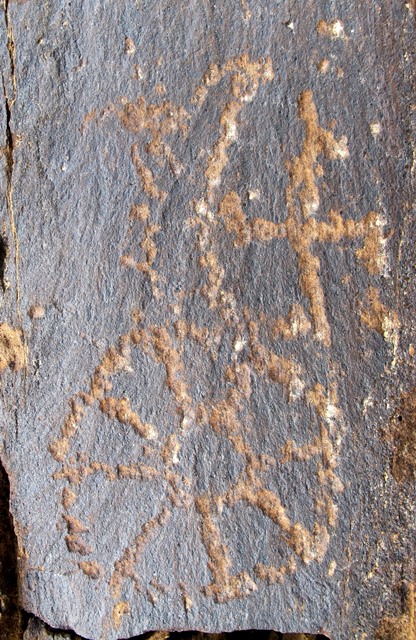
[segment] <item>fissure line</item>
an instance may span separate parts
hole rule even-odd
[[[20,325],[22,324],[22,317],[20,303],[19,257],[19,244],[15,218],[13,196],[14,145],[13,136],[11,128],[11,120],[12,110],[16,100],[17,88],[15,70],[15,47],[13,31],[9,13],[9,0],[4,0],[3,6],[5,19],[7,43],[6,44],[9,56],[11,81],[12,85],[12,97],[10,97],[5,83],[3,79],[3,85],[5,100],[6,122],[6,144],[4,150],[6,161],[6,197],[10,226],[13,240],[16,286],[16,300],[18,320]]]

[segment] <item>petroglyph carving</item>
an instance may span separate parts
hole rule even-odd
[[[164,305],[165,323],[153,324],[138,310],[126,309],[135,322],[103,356],[91,376],[89,387],[70,398],[68,415],[49,449],[59,465],[53,476],[62,488],[62,514],[67,530],[66,543],[87,578],[108,580],[114,597],[114,625],[130,610],[124,590],[127,582],[133,583],[138,592],[156,604],[155,585],[143,584],[138,567],[144,551],[167,525],[176,509],[194,509],[212,581],[199,587],[205,594],[220,603],[252,594],[261,582],[272,584],[287,580],[304,565],[323,560],[337,523],[337,496],[344,490],[336,470],[346,429],[336,385],[336,365],[331,355],[332,335],[317,247],[326,243],[350,245],[358,269],[366,269],[371,280],[385,268],[385,238],[382,218],[375,212],[366,213],[359,219],[344,217],[339,211],[322,212],[320,186],[324,170],[321,161],[347,161],[349,156],[346,136],[337,137],[321,124],[311,90],[300,94],[298,115],[304,126],[304,139],[298,154],[287,162],[286,214],[280,222],[247,214],[240,194],[226,187],[223,176],[239,134],[242,113],[275,78],[270,59],[252,60],[245,54],[221,66],[210,65],[187,110],[168,101],[150,105],[142,95],[135,104],[126,101],[110,110],[125,129],[136,137],[130,153],[141,191],[142,201],[128,204],[130,222],[143,232],[136,252],[120,256],[121,267],[135,270],[135,277],[149,281],[155,305]],[[211,89],[221,83],[227,99],[218,121],[216,139],[206,154],[203,189],[188,204],[187,230],[191,230],[202,278],[197,292],[182,290],[176,299],[168,298],[164,285],[170,278],[158,256],[165,228],[156,213],[168,196],[163,180],[166,171],[180,180],[184,168],[170,144],[185,145],[188,127],[209,97]],[[155,515],[140,524],[108,573],[96,562],[87,523],[75,518],[74,508],[88,478],[96,475],[105,483],[155,483],[164,489]],[[296,256],[300,299],[291,301],[287,316],[270,317],[242,304],[226,277],[226,266],[218,249],[218,235],[231,237],[236,252],[254,245],[287,244]],[[222,534],[222,513],[238,505],[261,511],[289,550],[287,561],[278,567],[260,563],[235,572],[231,554]],[[306,442],[299,443],[290,438],[274,456],[257,453],[248,434],[255,429],[256,413],[252,388],[259,382],[277,386],[294,411],[300,403],[310,408],[311,424],[305,424]],[[116,397],[112,386],[119,376],[135,376],[134,353],[143,353],[156,366],[161,367],[174,409],[170,433],[161,433],[158,425],[145,421],[131,397]],[[221,493],[210,488],[198,492],[193,472],[182,453],[189,438],[208,431],[227,441],[241,462],[241,470]],[[91,410],[98,410],[116,431],[120,425],[131,428],[143,445],[143,457],[115,465],[95,459],[75,446],[77,433],[85,427]],[[277,467],[290,470],[305,464],[314,477],[313,507],[304,522],[293,516],[269,481]],[[191,383],[195,374],[185,366],[184,354],[189,345],[200,348],[215,361],[220,345],[228,349],[227,366],[217,369],[222,392],[197,400]],[[396,316],[380,303],[375,283],[360,317],[370,330],[394,332],[398,329]],[[312,385],[290,345],[314,344],[321,350],[326,376]],[[183,304],[190,301],[210,311],[216,319],[208,327],[189,320],[182,313]],[[186,607],[193,605],[182,584]],[[280,342],[288,345],[284,356],[278,348]]]

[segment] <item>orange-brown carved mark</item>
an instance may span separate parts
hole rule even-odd
[[[152,267],[157,255],[157,247],[153,238],[160,230],[160,225],[148,223],[144,228],[144,236],[141,240],[140,245],[145,255],[145,261],[138,262],[130,255],[123,255],[120,260],[120,264],[125,267],[135,268],[139,271],[146,275],[150,282],[153,294],[157,300],[162,297],[162,293],[157,286],[159,279],[159,273]],[[136,205],[131,206],[130,215],[130,220],[146,222],[150,215],[149,207],[146,204]]]
[[[123,478],[133,478],[143,480],[151,480],[160,475],[158,471],[153,467],[141,463],[119,464],[114,467],[106,463],[98,461],[91,461],[85,460],[83,464],[70,464],[62,466],[60,471],[54,472],[53,477],[57,480],[66,478],[72,487],[79,485],[88,477],[97,473],[103,473],[108,481],[114,481]],[[69,509],[75,502],[77,498],[77,494],[66,486],[63,495],[63,505],[65,509]],[[65,519],[70,516],[64,516]]]
[[[33,320],[39,320],[44,318],[45,314],[45,308],[38,304],[35,304],[30,307],[28,314],[32,321]]]
[[[253,61],[246,55],[230,60],[222,68],[211,64],[204,78],[204,84],[197,89],[195,100],[200,106],[208,93],[207,87],[215,86],[225,77],[230,74],[230,88],[231,98],[226,104],[220,117],[220,130],[219,135],[209,155],[205,170],[206,186],[204,197],[194,205],[196,215],[189,223],[198,228],[197,239],[201,253],[200,266],[207,271],[207,282],[200,292],[208,299],[210,308],[219,310],[220,315],[227,324],[238,321],[236,310],[236,303],[232,292],[223,290],[224,269],[215,250],[213,235],[217,222],[210,208],[214,203],[215,197],[222,180],[222,174],[229,160],[228,155],[229,149],[238,138],[238,116],[246,104],[252,101],[256,95],[261,84],[272,81],[274,75],[270,58]]]
[[[212,596],[219,602],[223,603],[235,598],[241,597],[257,589],[257,586],[246,572],[242,572],[234,576],[230,574],[232,564],[229,555],[228,550],[222,541],[219,529],[214,521],[213,512],[215,505],[208,494],[197,497],[195,504],[201,516],[201,534],[208,556],[208,567],[210,570],[214,581],[205,590],[207,595]]]
[[[131,152],[132,161],[137,174],[141,179],[144,192],[151,198],[155,198],[164,201],[167,195],[166,192],[158,188],[155,182],[152,171],[146,166],[141,157],[138,150],[138,146],[136,143],[132,145]]]
[[[19,329],[14,328],[6,323],[0,323],[0,376],[8,368],[15,372],[26,368],[27,353],[27,349],[24,343],[23,332]]]
[[[381,622],[376,634],[377,640],[416,640],[416,590],[414,582],[407,585],[407,593],[404,613],[397,617],[390,617],[386,616]]]
[[[321,562],[326,552],[329,542],[329,534],[327,528],[322,524],[316,522],[312,534],[300,523],[293,523],[288,516],[279,498],[270,490],[254,487],[250,480],[240,480],[226,499],[227,503],[231,505],[240,500],[244,500],[253,506],[257,507],[271,520],[279,526],[283,537],[296,554],[307,565],[313,560]]]
[[[68,534],[65,538],[66,543],[69,551],[83,556],[88,555],[92,553],[93,549],[81,539],[77,536],[73,534]]]
[[[386,239],[383,232],[384,220],[375,212],[369,212],[363,221],[357,223],[357,235],[364,235],[364,242],[363,247],[358,249],[356,252],[357,257],[362,261],[370,274],[373,275],[381,274],[386,264],[386,258],[385,249]]]
[[[138,414],[131,409],[129,398],[115,398],[107,396],[107,397],[100,400],[100,410],[111,419],[115,418],[120,422],[132,426],[138,433],[142,437],[148,439],[153,439],[157,437],[157,432],[153,425],[142,422]]]
[[[311,91],[307,90],[302,93],[299,99],[299,116],[305,123],[305,138],[300,155],[288,164],[289,182],[286,192],[288,214],[286,222],[287,237],[298,258],[300,284],[304,293],[309,299],[315,335],[324,345],[329,346],[331,342],[331,333],[325,309],[325,299],[319,275],[320,263],[319,258],[311,253],[310,248],[314,238],[306,232],[303,223],[319,209],[320,201],[316,173],[317,160],[320,155],[325,155],[331,159],[344,159],[348,156],[347,141],[345,137],[336,140],[332,132],[325,130],[319,125],[317,112]],[[300,211],[297,204],[297,198],[300,204]]]
[[[323,59],[319,61],[317,65],[317,68],[320,73],[325,74],[329,71],[330,67],[330,61],[327,59]]]
[[[68,515],[64,515],[64,518],[67,523],[68,531],[70,533],[82,533],[88,531],[88,528],[78,519],[74,517]]]
[[[201,292],[208,300],[210,308],[213,309],[217,308],[219,301],[219,295],[225,274],[225,270],[220,264],[215,252],[209,251],[199,258],[199,266],[207,271],[207,283],[201,288]]]
[[[181,318],[174,323],[175,333],[176,336],[181,345],[181,350],[183,350],[183,344],[186,339],[190,339],[202,347],[206,352],[210,354],[211,358],[215,361],[217,357],[219,343],[220,343],[223,330],[220,324],[209,328],[207,327],[200,327],[193,323],[188,323]]]
[[[117,602],[113,608],[113,621],[115,629],[119,628],[124,615],[128,614],[130,611],[130,607],[128,601],[121,601]]]
[[[242,10],[243,8],[244,14],[244,20],[247,21],[252,17],[252,13],[249,8],[248,1],[249,0],[241,0]]]
[[[140,204],[133,204],[130,210],[130,214],[129,216],[131,220],[138,220],[143,222],[147,221],[150,215],[150,211],[148,205],[144,203]]]
[[[65,510],[68,511],[75,503],[78,497],[78,496],[73,490],[68,487],[65,487],[63,491],[62,498],[62,504]]]
[[[235,246],[240,247],[248,244],[251,240],[251,231],[250,227],[247,223],[247,219],[242,209],[240,197],[234,192],[230,192],[225,195],[220,204],[219,209],[219,215],[223,218],[227,232],[234,234],[235,240],[234,242]]]
[[[271,584],[282,583],[287,575],[293,575],[296,571],[296,560],[294,556],[291,557],[287,564],[283,565],[278,568],[272,566],[268,566],[260,563],[255,566],[254,571],[258,579],[266,582],[270,585]]]
[[[250,61],[248,55],[244,55],[239,58],[232,60],[225,64],[223,68],[212,67],[209,74],[206,78],[205,83],[211,86],[216,85],[227,73],[233,73],[231,80],[231,89],[233,100],[227,103],[221,115],[220,120],[221,133],[208,160],[205,173],[207,180],[207,201],[211,201],[214,189],[219,186],[223,170],[228,162],[227,150],[237,138],[237,117],[246,102],[252,101],[258,90],[260,82],[264,83],[273,79],[274,75],[270,58],[263,61]]]
[[[250,351],[249,359],[258,374],[267,376],[271,380],[282,385],[286,392],[289,400],[294,400],[300,396],[305,385],[300,377],[302,371],[300,366],[293,360],[279,356],[268,349],[259,341],[259,327],[257,323],[250,319],[246,312],[248,320],[249,343]]]
[[[319,21],[317,28],[318,35],[330,37],[332,39],[341,38],[345,38],[344,29],[344,25],[338,18],[328,23],[324,20]]]
[[[123,108],[116,111],[122,125],[128,130],[134,133],[141,133],[147,131],[150,135],[150,141],[146,146],[146,152],[154,157],[166,159],[174,173],[178,173],[179,167],[177,162],[169,146],[165,141],[166,137],[180,131],[184,137],[187,132],[187,121],[189,117],[182,105],[178,107],[169,101],[165,101],[161,104],[148,104],[143,96],[140,96],[136,103],[125,101]]]
[[[291,308],[286,319],[280,317],[271,323],[272,336],[276,339],[281,337],[286,340],[296,339],[301,336],[306,336],[311,329],[311,324],[304,311],[303,307],[298,304],[294,304]]]
[[[105,396],[106,392],[111,391],[112,385],[110,380],[112,375],[121,371],[131,371],[130,356],[130,338],[127,334],[120,337],[118,348],[112,347],[107,351],[94,373],[91,380],[89,392],[75,395],[70,402],[71,410],[67,415],[61,430],[61,435],[59,439],[55,441],[50,445],[49,449],[53,456],[56,460],[62,462],[68,454],[70,441],[75,435],[84,414],[84,405],[91,406],[94,402],[102,400]]]
[[[399,318],[397,312],[389,308],[380,301],[378,290],[374,287],[370,287],[367,296],[366,304],[360,312],[360,319],[366,326],[382,335],[386,342],[390,343],[395,350],[398,345],[400,324]]]
[[[132,579],[137,589],[141,592],[141,586],[140,581],[134,569],[144,550],[149,541],[155,536],[158,530],[166,524],[170,516],[170,512],[167,508],[163,508],[162,510],[155,518],[151,519],[142,526],[140,533],[135,539],[133,544],[126,548],[121,559],[115,563],[115,568],[110,583],[113,589],[115,598],[119,597],[120,591],[124,580],[128,578]]]
[[[318,257],[312,254],[311,247],[314,242],[329,242],[338,243],[343,239],[364,238],[363,246],[356,250],[356,254],[371,275],[380,274],[386,263],[385,248],[386,240],[383,233],[383,220],[373,211],[361,220],[345,219],[335,211],[329,211],[329,222],[316,220],[311,213],[319,206],[319,192],[316,181],[316,173],[313,169],[320,150],[328,152],[328,148],[332,149],[331,153],[335,155],[334,146],[339,144],[330,132],[324,131],[315,123],[315,140],[309,153],[302,152],[300,165],[292,175],[291,184],[288,189],[288,217],[284,223],[276,223],[260,218],[249,221],[243,211],[240,198],[235,192],[230,192],[225,195],[219,206],[219,214],[224,220],[226,230],[235,236],[235,246],[244,246],[253,241],[269,242],[273,240],[287,237],[293,249],[297,251],[301,285],[311,304],[311,312],[316,337],[326,345],[330,345],[330,330],[325,309],[325,299],[319,275],[320,262]],[[304,183],[304,189],[298,196],[301,203],[304,221],[297,220],[297,215],[291,191]],[[290,338],[290,333],[282,318],[278,322],[282,331]],[[222,277],[216,288],[212,289],[211,296],[217,299],[219,288],[224,277],[222,272]],[[217,271],[212,267],[208,277],[213,280]],[[305,315],[301,326],[307,326],[308,321]],[[312,110],[313,122],[317,112]],[[294,165],[299,164],[296,157]]]
[[[173,345],[171,336],[165,327],[155,327],[152,331],[152,341],[157,360],[164,364],[166,371],[166,380],[168,388],[171,390],[178,404],[182,411],[184,419],[182,423],[184,427],[188,426],[185,420],[192,401],[188,391],[188,388],[183,376],[184,370],[184,366],[178,351]]]
[[[235,239],[234,243],[237,248],[248,244],[253,240],[264,242],[268,242],[274,239],[281,238],[286,236],[286,230],[284,224],[279,224],[259,218],[249,221],[243,211],[240,197],[234,192],[228,192],[221,201],[219,208],[219,214],[224,220],[226,230],[234,235]]]
[[[97,562],[91,561],[85,561],[77,563],[83,573],[90,578],[94,580],[101,578],[104,574],[104,570]]]
[[[140,480],[152,480],[161,474],[153,467],[139,463],[132,463],[130,464],[121,464],[117,465],[117,473],[120,478],[126,478]]]

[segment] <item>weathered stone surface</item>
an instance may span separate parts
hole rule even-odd
[[[116,3],[80,2],[5,2],[0,43],[4,99],[1,107],[2,179],[0,368],[3,398],[1,456],[12,484],[11,508],[18,540],[23,607],[52,626],[95,639],[127,638],[152,629],[200,629],[214,633],[249,628],[326,634],[337,639],[414,636],[415,444],[414,225],[411,196],[411,104],[414,3],[310,2],[231,0],[227,3],[120,0]]]

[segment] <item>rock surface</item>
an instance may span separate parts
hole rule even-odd
[[[414,219],[411,195],[414,3],[310,2],[231,0],[227,3],[120,0],[116,3],[4,1],[0,53],[3,74],[0,274],[3,294],[0,323],[1,457],[11,483],[11,510],[18,540],[22,606],[51,626],[94,639],[128,638],[153,629],[223,632],[246,628],[324,634],[339,639],[386,637],[396,631],[414,639],[415,444]]]

